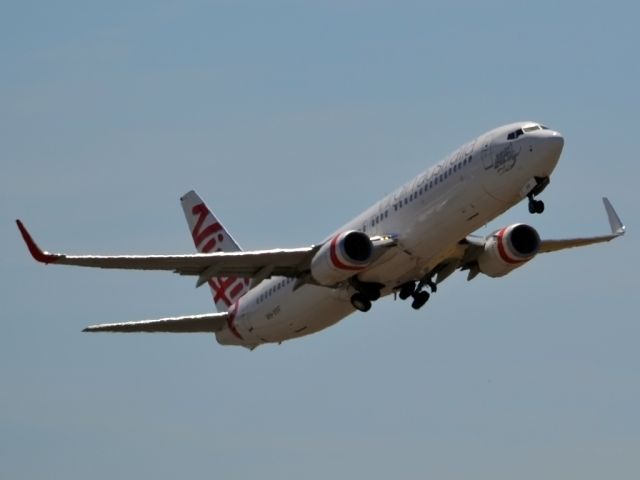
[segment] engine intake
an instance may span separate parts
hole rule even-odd
[[[487,238],[484,248],[484,252],[478,257],[478,265],[481,272],[491,277],[499,277],[503,276],[522,265],[533,258],[538,252],[540,245],[540,238],[536,230],[531,226],[524,224],[515,224],[504,228],[496,232]]]
[[[319,284],[328,286],[336,284],[354,275],[368,267],[373,256],[373,245],[370,239],[365,233],[353,230],[349,230],[336,235],[328,241],[320,248],[311,261],[311,275]]]

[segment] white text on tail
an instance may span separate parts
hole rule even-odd
[[[197,252],[206,253],[221,251],[230,252],[242,250],[238,244],[213,214],[195,191],[188,191],[180,200]],[[236,277],[215,277],[208,280],[213,296],[214,303],[219,311],[227,311],[241,297],[250,290],[250,280]]]

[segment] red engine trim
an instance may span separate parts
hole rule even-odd
[[[331,241],[330,246],[330,257],[331,261],[335,267],[342,270],[353,271],[359,271],[365,269],[368,265],[360,266],[355,266],[347,265],[341,261],[338,257],[337,252],[337,242],[340,235],[336,235]]]
[[[506,230],[510,227],[507,227],[500,230],[497,234],[497,241],[498,251],[501,258],[506,262],[510,264],[518,264],[526,262],[529,259],[515,259],[509,256],[509,255],[505,248],[504,243],[504,237]]]

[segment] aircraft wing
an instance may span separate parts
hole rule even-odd
[[[550,239],[541,241],[539,252],[551,252],[571,248],[585,246],[597,243],[607,242],[625,234],[625,227],[618,216],[610,202],[606,197],[603,197],[603,202],[608,218],[611,230],[611,233],[607,235],[556,240]]]
[[[468,281],[474,278],[480,273],[477,262],[485,247],[486,238],[474,235],[469,235],[458,244],[455,252],[447,259],[437,266],[431,273],[436,276],[435,283],[440,283],[449,276],[457,269],[469,270]],[[563,239],[547,239],[541,240],[538,253],[547,253],[570,248],[586,246],[610,241],[625,234],[625,227],[608,199],[603,197],[603,202],[610,226],[610,233],[604,235]]]
[[[228,312],[218,313],[189,316],[162,318],[162,319],[120,323],[103,324],[90,326],[84,329],[83,332],[147,332],[151,333],[158,332],[181,333],[216,332],[221,330],[226,323],[229,317]]]
[[[319,246],[301,248],[230,252],[219,252],[202,254],[172,255],[120,255],[114,256],[70,255],[43,251],[36,243],[21,221],[17,219],[16,223],[33,258],[41,263],[93,267],[109,269],[162,270],[172,271],[182,275],[199,276],[197,286],[201,285],[213,276],[224,277],[232,276],[252,278],[259,281],[272,275],[291,277],[298,277],[308,270],[311,261]]]

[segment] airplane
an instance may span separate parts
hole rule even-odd
[[[563,135],[539,123],[528,121],[501,126],[466,143],[434,166],[423,172],[314,245],[301,248],[244,251],[194,190],[187,193],[180,200],[198,254],[156,255],[80,256],[46,252],[39,247],[20,220],[15,221],[34,260],[42,263],[116,269],[167,270],[197,278],[196,287],[208,284],[218,312],[152,320],[94,325],[84,328],[84,332],[213,332],[219,344],[245,347],[251,350],[262,344],[279,343],[323,330],[356,311],[366,312],[381,298],[390,295],[411,301],[411,307],[417,310],[424,306],[441,282],[457,270],[467,271],[469,281],[481,273],[490,277],[501,277],[522,266],[538,254],[609,241],[625,234],[625,227],[607,198],[603,200],[611,232],[604,235],[556,240],[542,239],[533,227],[524,223],[511,224],[483,237],[472,233],[526,198],[530,214],[541,214],[545,204],[537,198],[548,185],[564,146]]]

